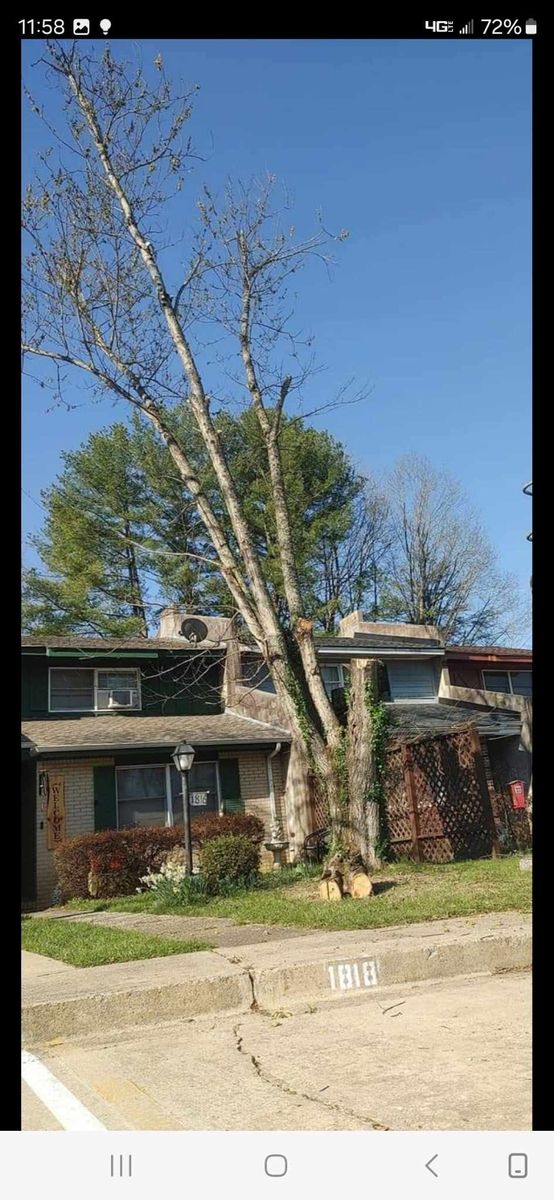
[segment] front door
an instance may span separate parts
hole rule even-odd
[[[188,776],[189,806],[191,819],[211,813],[219,813],[219,796],[216,762],[195,762]],[[171,772],[171,782],[174,823],[179,824],[183,823],[182,783],[180,775],[173,766]]]

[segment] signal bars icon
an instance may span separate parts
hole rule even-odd
[[[474,31],[474,20],[472,20],[459,30],[459,35],[473,35]]]

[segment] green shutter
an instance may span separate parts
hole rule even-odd
[[[98,766],[93,768],[94,782],[94,797],[95,831],[117,828],[116,793],[115,768],[111,766]]]
[[[240,779],[238,759],[219,759],[219,766],[221,790],[223,805],[223,810],[225,814],[245,811],[240,792]]]
[[[48,674],[44,663],[24,663],[23,669],[24,675],[24,686],[22,690],[23,707],[29,711],[23,713],[24,717],[29,715],[48,714]]]

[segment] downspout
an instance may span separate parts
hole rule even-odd
[[[277,742],[274,750],[267,755],[267,766],[270,806],[272,827],[277,826],[278,822],[277,817],[277,813],[275,801],[275,795],[273,773],[271,760],[281,751],[282,742]]]

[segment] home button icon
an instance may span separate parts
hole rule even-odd
[[[286,1157],[279,1154],[274,1154],[266,1157],[264,1166],[266,1174],[271,1177],[281,1177],[287,1174],[288,1165]]]

